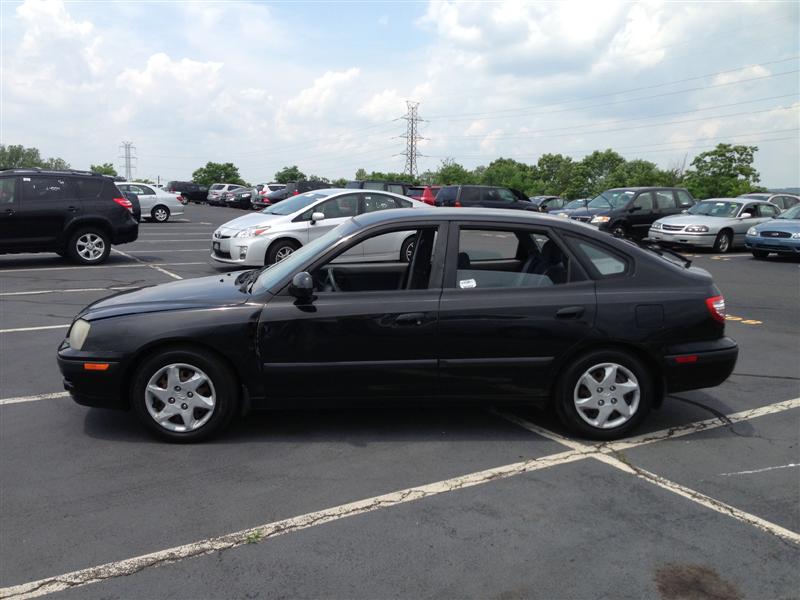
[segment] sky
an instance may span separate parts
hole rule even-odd
[[[721,142],[759,146],[755,165],[767,187],[800,186],[800,3],[796,2],[484,2],[239,2],[117,2],[44,0],[0,1],[0,143],[38,147],[44,157],[62,157],[76,169],[112,161],[120,171],[120,143],[131,140],[135,147],[137,177],[186,180],[207,161],[234,163],[248,182],[266,182],[283,166],[298,165],[307,175],[353,178],[357,169],[402,172],[405,162],[406,101],[419,102],[419,172],[436,169],[448,157],[472,169],[502,156],[533,164],[543,153],[562,153],[578,160],[596,149],[612,148],[626,157],[650,160],[665,168],[688,166],[695,155]]]

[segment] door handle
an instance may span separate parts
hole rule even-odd
[[[394,321],[394,324],[398,326],[420,326],[423,324],[425,315],[424,313],[405,313],[397,316]]]
[[[556,318],[561,319],[576,319],[582,316],[585,311],[585,307],[581,306],[572,306],[559,309],[556,313]]]
[[[76,212],[79,210],[78,207],[72,206],[68,206],[67,209],[70,212]]]

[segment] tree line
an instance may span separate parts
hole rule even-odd
[[[354,173],[357,180],[373,179],[432,185],[471,184],[501,186],[515,188],[528,195],[556,195],[571,199],[594,196],[609,188],[643,186],[684,186],[697,198],[734,197],[746,192],[764,190],[758,186],[760,175],[753,165],[758,146],[719,144],[712,150],[698,154],[686,171],[679,167],[663,169],[652,162],[640,159],[628,160],[612,149],[598,150],[579,160],[560,154],[544,153],[536,163],[530,164],[507,158],[498,158],[487,165],[468,169],[451,158],[444,159],[436,170],[429,170],[416,177],[394,172],[368,172],[362,167]],[[37,167],[51,169],[69,169],[70,165],[61,158],[42,159],[38,149],[14,145],[0,145],[0,168]],[[192,173],[194,183],[206,185],[221,182],[248,185],[232,162],[209,162]],[[274,181],[281,183],[305,180],[320,181],[335,187],[344,187],[347,178],[329,179],[325,177],[303,173],[297,165],[283,167],[274,174]],[[110,175],[117,175],[112,163],[90,165],[90,170]]]

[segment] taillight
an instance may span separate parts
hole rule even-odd
[[[456,200],[454,204],[454,207],[460,207],[462,206],[460,202],[461,201]]]
[[[707,307],[712,317],[719,322],[724,323],[726,316],[725,301],[723,296],[720,295],[707,298],[705,301]]]
[[[116,197],[118,198],[113,198],[114,202],[131,212],[133,212],[133,206],[131,202],[127,199],[123,197]]]
[[[294,196],[299,195],[299,191],[295,190],[292,195]]]

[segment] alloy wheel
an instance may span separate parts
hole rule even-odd
[[[275,255],[276,259],[276,262],[280,262],[282,260],[286,258],[294,252],[294,248],[287,246],[281,246],[277,251]]]
[[[165,222],[168,218],[168,214],[165,208],[157,208],[153,211],[153,215],[156,221],[161,222]]]
[[[102,237],[94,233],[85,233],[76,239],[76,250],[78,255],[86,261],[95,261],[101,258],[105,251],[105,242]]]
[[[149,414],[160,427],[172,432],[184,432],[195,431],[207,423],[213,414],[216,404],[216,393],[213,383],[208,375],[200,369],[192,365],[184,363],[173,363],[160,368],[150,378],[145,389],[145,405]]]
[[[414,252],[415,244],[413,241],[406,247],[405,252],[405,257],[406,261],[410,263],[412,261]]]
[[[621,426],[632,418],[638,410],[641,394],[640,385],[633,373],[627,368],[619,364],[607,362],[595,365],[586,370],[578,379],[573,392],[573,401],[577,412],[581,419],[593,427],[600,429],[611,429]]]

